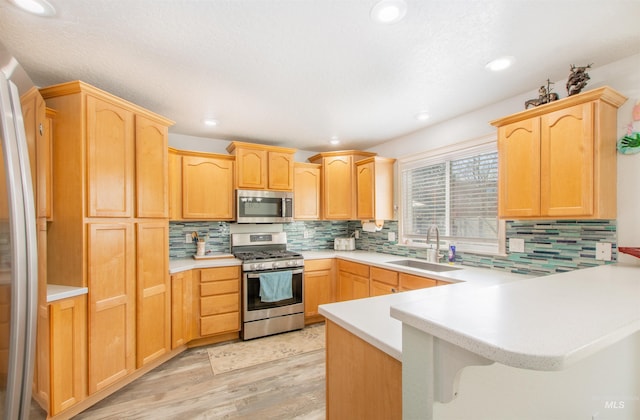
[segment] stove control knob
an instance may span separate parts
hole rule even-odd
[[[273,262],[272,264],[272,268],[275,269],[280,267],[280,263],[278,262]]]
[[[256,269],[260,270],[264,269],[264,265],[263,263],[259,263],[257,264],[256,265]]]

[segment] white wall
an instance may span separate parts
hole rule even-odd
[[[537,97],[539,92],[535,89],[490,106],[469,113],[379,145],[368,150],[384,156],[397,158],[463,141],[495,134],[497,130],[488,122],[523,110],[525,100]],[[617,222],[618,246],[640,247],[640,153],[633,155],[618,155],[618,217]],[[635,55],[606,66],[589,70],[591,79],[585,90],[591,89],[607,85],[619,91],[629,98],[618,111],[618,139],[624,135],[631,120],[632,107],[640,100],[640,55]],[[555,81],[554,90],[562,97],[566,97],[565,80]],[[619,253],[619,261],[640,265],[640,259]],[[640,132],[640,121],[635,123],[635,130]]]

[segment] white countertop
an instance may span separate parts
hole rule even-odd
[[[438,288],[438,294],[426,294],[411,302],[392,303],[391,316],[422,331],[489,359],[512,367],[550,371],[560,370],[640,330],[640,267],[612,264],[597,267],[481,288],[449,286]]]
[[[84,287],[77,287],[61,285],[47,284],[47,302],[52,302],[60,300],[77,296],[83,295],[88,293],[88,288]]]
[[[322,252],[309,255],[304,253],[305,259],[328,258],[335,257],[379,267],[457,283],[448,285],[369,298],[321,305],[319,311],[323,316],[398,360],[401,360],[402,350],[402,323],[390,316],[390,308],[421,301],[427,298],[435,298],[451,290],[483,288],[498,284],[502,284],[531,277],[502,271],[463,266],[459,266],[461,270],[437,273],[424,271],[391,264],[387,262],[408,258],[393,255],[356,251]]]

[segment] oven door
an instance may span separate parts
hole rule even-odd
[[[280,316],[304,312],[303,294],[303,268],[291,269],[272,270],[265,272],[245,272],[243,275],[243,322],[255,321]],[[291,270],[291,297],[279,300],[273,301],[260,296],[261,282],[261,273],[272,273],[285,272]],[[268,281],[264,275],[262,281]]]

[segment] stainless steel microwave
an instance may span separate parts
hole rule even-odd
[[[293,193],[285,191],[245,190],[237,190],[236,194],[237,198],[236,204],[237,214],[237,223],[287,223],[293,221]]]

